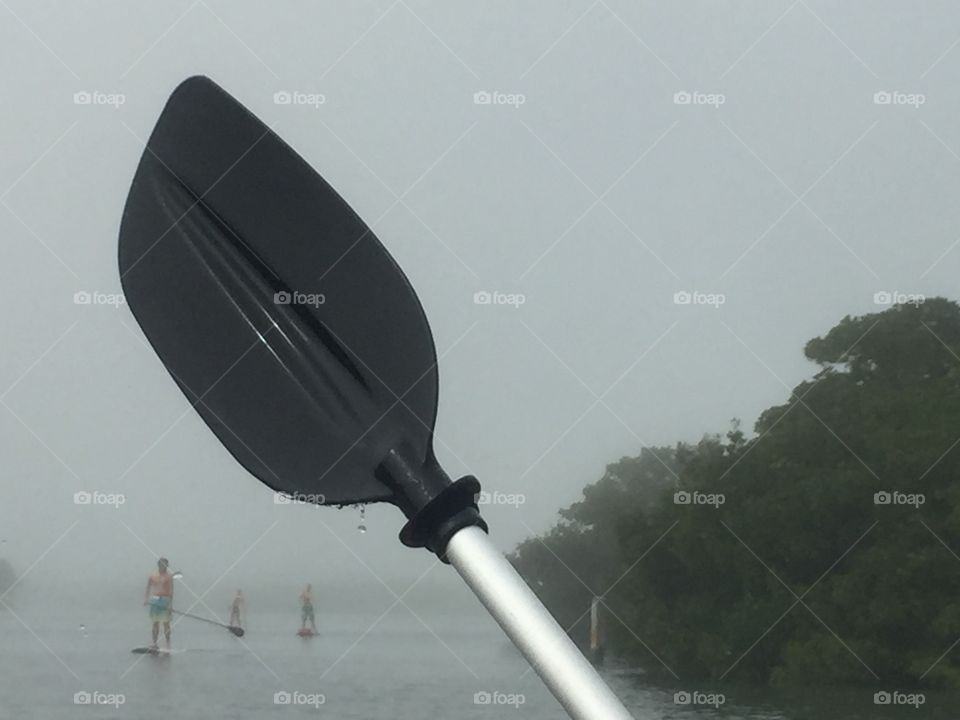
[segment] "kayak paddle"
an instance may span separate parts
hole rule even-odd
[[[195,409],[236,460],[271,489],[331,506],[389,501],[408,518],[399,538],[406,546],[425,547],[454,566],[573,718],[625,720],[631,716],[490,540],[475,501],[481,485],[471,475],[452,482],[435,458],[432,443],[438,396],[437,356],[425,314],[407,278],[373,233],[326,181],[264,124],[208,78],[194,77],[182,83],[168,100],[138,166],[124,211],[119,237],[119,268],[126,300],[158,356]]]

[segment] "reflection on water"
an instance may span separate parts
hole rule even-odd
[[[646,717],[677,719],[720,717],[732,720],[879,720],[883,719],[942,720],[958,718],[957,709],[960,698],[956,693],[932,692],[918,694],[916,690],[901,691],[895,697],[892,692],[873,688],[810,688],[789,690],[728,684],[712,686],[678,682],[674,687],[654,685],[641,674],[610,670],[606,672],[608,679],[628,704],[637,719]]]

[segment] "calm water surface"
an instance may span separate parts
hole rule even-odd
[[[420,615],[429,628],[401,606],[380,619],[374,615],[320,617],[321,636],[304,641],[294,635],[299,622],[295,614],[260,614],[250,620],[247,636],[240,642],[226,631],[184,619],[174,630],[174,645],[184,652],[165,658],[131,655],[131,648],[149,641],[144,613],[129,611],[79,619],[26,607],[14,607],[14,612],[0,610],[0,718],[135,718],[142,720],[181,718],[225,718],[248,720],[265,717],[333,717],[348,720],[527,718],[534,720],[566,717],[524,662],[488,620]],[[954,698],[928,694],[923,708],[879,707],[873,703],[873,689],[793,693],[741,688],[698,688],[706,692],[724,692],[726,702],[718,708],[675,704],[674,692],[699,689],[679,683],[673,687],[654,686],[635,673],[609,668],[603,672],[637,718],[700,718],[812,720],[854,720],[880,718],[960,718]],[[99,693],[97,700],[122,704],[75,704],[75,693]]]

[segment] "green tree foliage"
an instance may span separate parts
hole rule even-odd
[[[859,317],[846,317],[825,336],[809,341],[804,354],[819,367],[815,375],[795,388],[786,402],[762,413],[749,440],[735,423],[725,437],[707,436],[699,444],[647,450],[608,467],[602,479],[584,489],[584,499],[561,512],[561,521],[542,537],[521,543],[511,559],[577,640],[583,638],[583,615],[593,594],[603,596],[608,649],[657,674],[785,685],[871,683],[878,677],[887,683],[960,686],[960,645],[948,652],[960,636],[960,329],[960,307],[942,298]]]
[[[561,511],[561,521],[543,537],[527,541],[517,548],[511,560],[532,580],[532,587],[550,606],[555,616],[574,638],[583,643],[588,634],[587,614],[592,596],[603,594],[624,570],[620,548],[620,534],[628,531],[620,522],[630,523],[646,516],[660,502],[664,492],[676,485],[678,466],[674,451],[669,448],[645,449],[638,458],[625,458],[608,466],[602,479],[584,489],[584,499]]]

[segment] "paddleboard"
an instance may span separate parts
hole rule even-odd
[[[297,631],[297,635],[301,637],[312,637],[317,634],[311,629],[307,628],[302,628]]]
[[[134,654],[148,654],[158,656],[168,656],[185,652],[185,649],[173,649],[161,648],[141,647],[137,647],[130,650]]]

